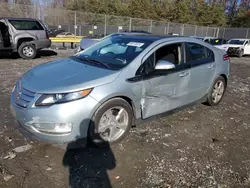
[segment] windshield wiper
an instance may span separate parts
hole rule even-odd
[[[79,57],[79,56],[77,57],[83,60],[88,62],[97,64],[102,66],[106,68],[110,68],[110,66],[97,60],[89,58],[83,57]]]

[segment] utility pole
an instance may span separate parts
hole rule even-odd
[[[74,25],[75,37],[76,35],[77,28],[76,21],[76,12],[75,10],[75,16]]]

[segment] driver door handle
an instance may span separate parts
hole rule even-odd
[[[182,72],[178,75],[181,77],[185,77],[189,75],[189,72],[183,71],[185,72]]]

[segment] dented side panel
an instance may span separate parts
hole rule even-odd
[[[142,95],[141,103],[142,113],[143,119],[144,119],[157,114],[163,113],[189,103],[188,98],[188,87],[190,78],[190,74],[189,71],[191,70],[185,70],[188,74],[188,76],[184,77],[179,76],[183,72],[178,72],[170,74],[163,76],[152,78],[148,80],[143,80]]]

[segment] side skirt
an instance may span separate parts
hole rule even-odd
[[[170,115],[178,112],[189,107],[195,106],[195,105],[203,103],[207,101],[207,93],[205,96],[200,99],[196,101],[183,106],[166,112],[152,116],[145,119],[139,118],[135,120],[135,125],[138,125],[153,121],[154,120]]]

